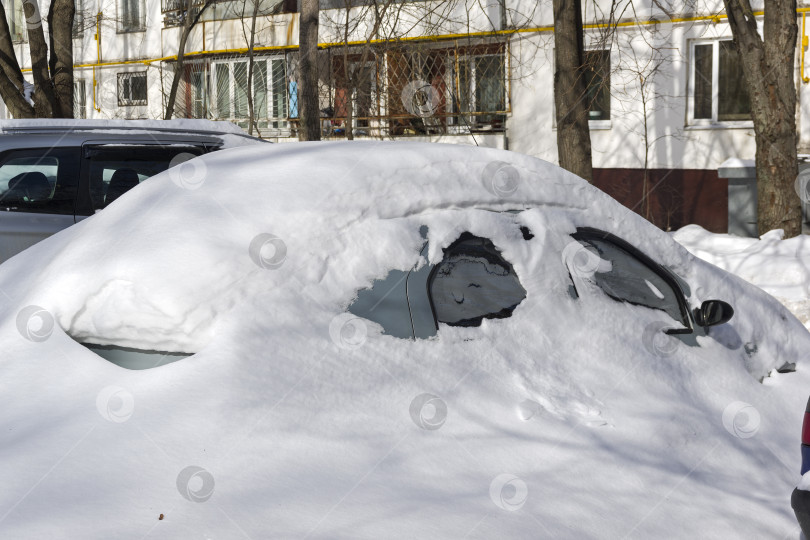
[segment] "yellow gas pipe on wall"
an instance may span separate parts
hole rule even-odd
[[[97,87],[98,83],[96,77],[96,66],[100,65],[102,60],[101,45],[101,40],[100,25],[102,17],[102,13],[100,10],[96,16],[96,33],[94,37],[97,47],[97,63],[92,67],[93,79],[93,108],[99,113],[101,110],[100,106],[97,106]]]
[[[804,84],[810,83],[810,77],[806,77],[804,74],[804,68],[805,52],[808,46],[808,37],[805,32],[805,28],[806,18],[807,13],[803,11],[802,16],[802,27],[801,50],[801,54],[800,71],[801,79]]]

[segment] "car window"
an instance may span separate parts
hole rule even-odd
[[[181,154],[202,155],[203,148],[182,145],[174,146],[148,145],[100,145],[86,148],[84,154],[88,164],[88,171],[90,198],[93,210],[101,210],[144,180],[168,169],[172,159]]]
[[[575,238],[587,249],[596,255],[607,264],[594,265],[594,271],[590,279],[610,297],[616,300],[665,312],[673,319],[689,327],[689,322],[684,310],[680,292],[659,272],[653,269],[650,264],[620,245],[609,240],[606,234],[604,238],[587,235],[576,235]]]
[[[78,178],[78,148],[67,148],[55,149],[29,149],[8,151],[0,155],[0,208],[10,211],[37,213],[73,215]]]
[[[428,281],[428,291],[437,321],[456,326],[479,326],[484,318],[502,318],[509,317],[517,305],[527,296],[510,262],[506,261],[490,240],[466,233],[445,250],[443,259],[432,271]]]
[[[408,272],[397,270],[392,270],[384,278],[375,280],[370,288],[359,290],[356,298],[350,305],[347,310],[351,314],[376,322],[383,328],[383,334],[401,338],[413,338],[413,332],[407,300],[406,281]]]

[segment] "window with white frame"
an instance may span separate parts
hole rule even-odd
[[[496,113],[506,110],[505,58],[503,54],[459,54],[456,64],[458,71],[454,74],[456,79],[457,93],[453,96],[453,112],[469,113],[471,117],[467,121],[471,127],[485,125],[501,127],[505,120],[505,115]],[[460,116],[461,121],[466,120]]]
[[[83,119],[87,117],[86,87],[84,79],[74,79],[73,104],[73,108],[74,118],[79,119]]]
[[[287,107],[288,103],[287,86],[286,61],[284,57],[253,59],[252,86],[253,110],[255,124],[260,128],[287,128]],[[247,59],[240,59],[216,61],[211,64],[211,84],[212,102],[215,106],[212,116],[218,119],[230,120],[243,127],[247,127],[249,123],[248,78],[249,64]]]
[[[118,73],[118,100],[119,106],[132,106],[147,105],[147,71],[139,72]]]
[[[689,122],[695,125],[705,125],[719,123],[748,122],[752,120],[750,101],[738,53],[731,40],[716,40],[692,42],[691,53],[690,89],[688,98]]]
[[[73,25],[72,32],[72,37],[77,38],[82,37],[84,32],[84,21],[83,0],[75,0],[75,9]]]
[[[118,15],[119,19],[118,28],[119,33],[138,32],[145,30],[145,12],[143,0],[118,0]]]

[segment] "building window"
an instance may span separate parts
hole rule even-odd
[[[207,74],[205,68],[205,64],[200,62],[193,62],[185,65],[187,85],[185,93],[186,101],[186,107],[185,116],[189,118],[209,118],[208,110],[207,91]]]
[[[586,89],[589,108],[589,121],[605,121],[610,120],[610,50],[590,50],[584,52],[585,74]]]
[[[72,33],[72,38],[79,38],[83,36],[84,30],[84,21],[83,0],[75,0],[75,9]]]
[[[254,120],[257,128],[286,128],[288,102],[286,61],[284,57],[275,58],[254,59],[252,78],[252,91]],[[212,101],[215,105],[212,117],[225,120],[230,120],[245,128],[249,125],[248,81],[249,61],[245,59],[223,62],[215,62],[212,66]]]
[[[6,18],[8,22],[11,38],[13,42],[21,42],[25,40],[25,25],[26,21],[23,9],[23,0],[11,0],[6,3]]]
[[[377,106],[379,118],[386,121],[380,124],[380,129],[387,129],[391,136],[409,135],[462,134],[478,131],[500,131],[504,129],[509,106],[505,44],[493,43],[472,46],[454,47],[427,45],[405,45],[387,50],[382,57],[376,77],[380,88],[374,90],[384,97]],[[335,76],[338,94],[341,90],[339,69]]]
[[[250,18],[253,8],[253,1],[247,2],[243,0],[216,0],[210,4],[200,17],[201,22],[208,21],[242,19]],[[259,4],[256,16],[263,17],[286,13],[298,13],[298,0],[258,0]],[[180,0],[161,0],[161,8],[164,15],[164,27],[181,26],[183,22],[182,14],[185,4]],[[204,2],[195,2],[191,12],[196,15]],[[340,0],[341,4],[345,5],[346,0]],[[358,0],[352,0],[353,5]]]
[[[118,0],[119,16],[119,27],[118,31],[121,33],[145,31],[145,22],[143,0]]]
[[[140,72],[118,73],[118,100],[119,106],[128,106],[147,105],[147,71]]]
[[[454,102],[454,112],[468,113],[471,115],[468,121],[471,128],[488,126],[495,128],[502,128],[505,118],[503,114],[493,114],[506,110],[505,66],[503,54],[469,54],[458,57],[457,90]]]
[[[697,125],[724,122],[752,121],[749,97],[742,70],[742,65],[737,52],[731,40],[700,42],[692,44],[692,66],[690,79],[689,112],[690,122]]]
[[[83,119],[87,117],[86,88],[85,81],[82,79],[74,79],[73,106],[73,110],[74,118],[79,119]]]

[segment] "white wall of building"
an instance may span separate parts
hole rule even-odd
[[[753,158],[755,149],[753,126],[751,122],[697,126],[687,118],[690,70],[690,45],[696,40],[731,39],[731,30],[726,22],[688,21],[669,24],[626,27],[618,31],[620,48],[614,47],[611,56],[611,121],[591,123],[591,137],[594,168],[644,168],[644,134],[646,128],[649,150],[647,168],[715,169],[730,156]],[[556,136],[553,101],[553,34],[548,31],[521,36],[513,41],[511,49],[517,72],[512,83],[512,116],[508,125],[510,149],[552,161],[557,161]],[[586,34],[586,48],[599,48],[599,32],[591,30]],[[798,90],[803,107],[810,107],[809,85],[801,84]],[[649,88],[646,100],[642,99],[639,77],[646,73]],[[653,56],[661,57],[661,70],[652,75],[649,62]],[[803,141],[810,141],[810,122],[801,123]],[[645,127],[644,101],[647,106]]]
[[[696,40],[731,39],[731,30],[725,21],[704,17],[722,12],[722,0],[700,0],[693,2],[658,1],[662,5],[691,6],[686,16],[703,20],[673,21],[650,1],[635,2],[638,26],[622,27],[611,55],[611,121],[592,125],[591,136],[595,168],[639,168],[644,166],[644,103],[647,107],[648,168],[716,169],[728,157],[752,158],[755,150],[751,123],[698,126],[687,119],[692,44]],[[502,146],[552,161],[557,161],[553,100],[553,43],[551,1],[508,0],[505,13],[494,0],[475,2],[467,0],[455,2],[417,2],[401,6],[400,19],[411,37],[433,32],[448,33],[484,32],[503,29],[504,21],[535,30],[510,35],[510,113],[505,134],[482,137],[486,144]],[[172,74],[159,59],[176,55],[179,28],[164,28],[159,0],[144,0],[145,26],[143,32],[121,33],[116,0],[82,0],[82,14],[91,22],[100,11],[100,60],[95,28],[91,23],[73,43],[77,78],[86,84],[87,117],[158,118],[164,114],[163,79]],[[233,51],[247,47],[246,29],[241,20],[201,22],[189,38],[187,53]],[[285,14],[259,18],[257,40],[258,47],[288,48],[297,46],[298,14]],[[148,105],[119,106],[118,75],[124,72],[147,72]],[[804,120],[810,112],[810,86],[800,81],[800,49],[797,45],[796,73],[800,108],[798,119],[802,149],[810,149],[810,121]],[[648,84],[651,95],[641,100],[637,70],[643,72],[645,59],[652,54],[651,43],[665,62]],[[322,10],[320,42],[327,43],[343,39],[335,25],[346,18],[343,10]],[[436,8],[446,3],[449,22],[435,27],[419,22],[419,15]],[[598,47],[599,29],[588,29],[586,47]],[[19,44],[16,49],[23,66],[31,65],[26,44]],[[349,39],[363,40],[367,27],[361,23]],[[471,143],[471,137],[444,136],[444,140]],[[353,21],[362,15],[362,8],[355,8],[348,18]],[[598,0],[603,11],[611,4],[608,0]],[[591,6],[587,18],[595,17],[598,11]],[[647,24],[653,18],[660,24]]]

